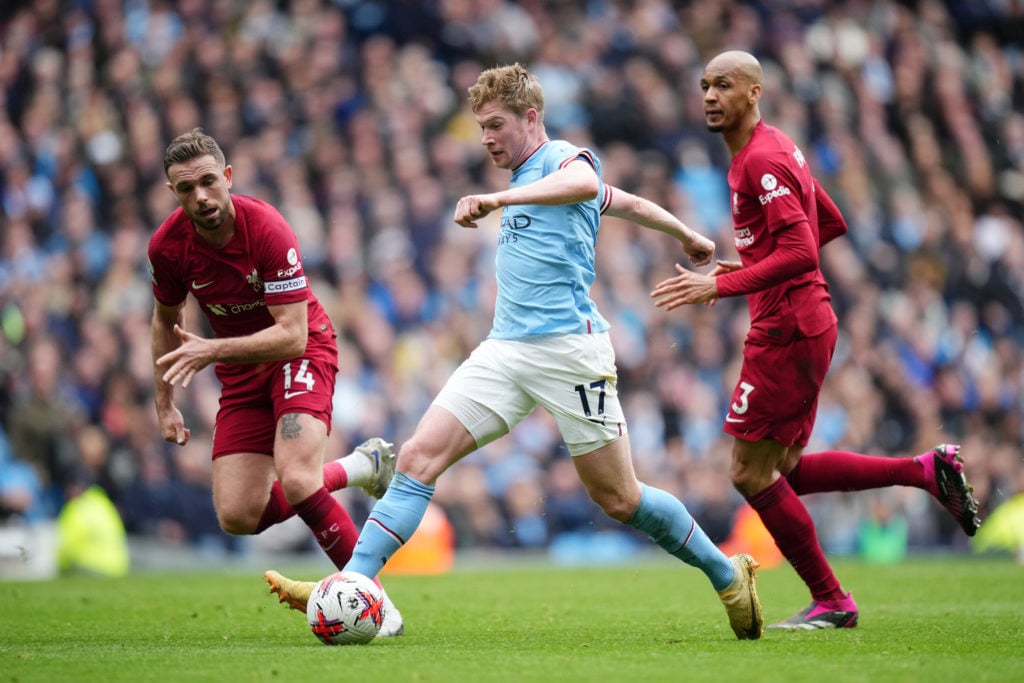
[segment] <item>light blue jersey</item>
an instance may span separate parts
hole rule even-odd
[[[595,248],[600,218],[601,202],[604,192],[603,185],[597,197],[585,202],[555,206],[529,205],[510,205],[503,208],[496,259],[497,295],[495,317],[489,337],[497,339],[520,339],[539,335],[592,333],[605,331],[610,327],[589,296],[595,276]],[[512,174],[511,187],[526,185],[548,175],[577,158],[590,162],[601,177],[600,162],[591,151],[560,140],[546,142]]]

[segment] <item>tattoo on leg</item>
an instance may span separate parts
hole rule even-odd
[[[281,438],[285,440],[293,440],[299,438],[301,426],[298,422],[298,414],[293,413],[282,416],[281,434]]]

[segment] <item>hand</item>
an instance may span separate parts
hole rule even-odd
[[[162,438],[166,441],[172,442],[182,446],[186,445],[190,439],[190,430],[184,426],[183,416],[180,411],[171,403],[167,408],[162,410],[158,408],[158,417],[160,428]]]
[[[180,382],[183,388],[188,386],[194,375],[214,360],[212,345],[210,341],[186,331],[177,324],[173,328],[174,332],[182,342],[178,347],[157,359],[155,364],[160,368],[166,368],[161,380],[173,386]]]
[[[483,195],[468,195],[460,199],[455,209],[454,220],[459,226],[470,228],[478,227],[476,221],[484,217],[494,210],[501,207],[494,194],[485,194]]]
[[[696,233],[692,233],[688,242],[684,243],[684,250],[690,258],[691,263],[695,266],[703,266],[710,263],[715,251],[715,243],[711,240],[703,236]]]
[[[684,304],[699,303],[713,305],[718,299],[717,285],[714,277],[693,272],[686,269],[677,263],[674,267],[679,274],[675,277],[664,280],[651,292],[651,297],[656,299],[655,305],[669,311]]]
[[[716,266],[709,275],[713,277],[726,273],[737,271],[742,269],[743,267],[742,263],[738,261],[724,261],[720,260],[716,262]]]

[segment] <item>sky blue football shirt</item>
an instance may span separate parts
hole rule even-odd
[[[583,202],[558,206],[512,205],[503,208],[496,259],[497,295],[495,317],[489,337],[499,339],[518,339],[542,335],[591,333],[606,331],[610,327],[589,296],[595,277],[595,248],[600,218],[600,202],[604,194],[603,185],[596,198]],[[514,187],[528,184],[548,175],[578,157],[592,164],[600,179],[601,171],[600,162],[591,151],[560,140],[546,142],[513,173],[509,186]]]

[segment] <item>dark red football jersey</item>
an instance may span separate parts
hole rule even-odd
[[[742,270],[718,276],[719,290],[722,297],[747,293],[751,322],[750,338],[769,343],[784,343],[797,334],[807,337],[819,335],[836,322],[827,285],[818,267],[802,272],[772,272],[763,274],[773,285],[754,291],[744,291],[748,268],[763,261],[778,250],[780,231],[788,230],[787,239],[799,238],[816,260],[820,242],[818,230],[818,202],[815,195],[815,183],[803,154],[785,134],[761,121],[757,125],[749,143],[733,158],[728,175],[731,197],[735,245],[744,266]]]
[[[180,207],[167,218],[150,239],[148,253],[154,297],[163,304],[173,306],[181,303],[191,291],[217,337],[245,336],[269,327],[275,323],[266,306],[307,301],[309,338],[306,354],[322,354],[336,362],[337,354],[333,330],[327,315],[312,291],[304,271],[295,234],[280,213],[272,206],[258,199],[236,194],[231,196],[236,211],[234,236],[225,247],[215,247],[203,239]],[[254,366],[217,364],[218,377],[244,377],[258,370]]]

